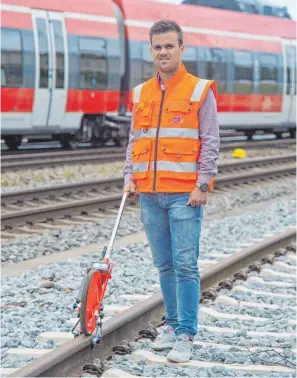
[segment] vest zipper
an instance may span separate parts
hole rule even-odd
[[[162,94],[160,106],[160,110],[159,115],[157,128],[156,135],[155,143],[154,160],[154,175],[153,188],[153,192],[157,191],[156,190],[156,185],[157,167],[157,161],[158,143],[158,139],[160,126],[162,113],[163,104],[164,102],[165,90],[162,89]]]

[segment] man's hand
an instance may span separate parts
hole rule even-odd
[[[136,198],[136,184],[133,182],[129,182],[131,183],[126,184],[123,189],[123,193],[126,192],[130,192],[130,195],[127,197],[131,200],[135,200]]]
[[[191,205],[191,207],[199,206],[201,205],[205,205],[207,202],[208,196],[208,192],[203,192],[199,190],[200,189],[196,187],[191,193],[189,199],[187,203],[187,206]]]

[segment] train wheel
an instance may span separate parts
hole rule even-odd
[[[62,135],[60,139],[60,142],[63,148],[68,149],[72,149],[71,136],[69,135]]]
[[[276,137],[277,139],[281,139],[282,137],[282,132],[275,132]]]
[[[254,134],[254,132],[252,131],[245,131],[245,133],[244,131],[245,135],[248,139],[248,140],[252,140],[252,138]]]
[[[118,133],[113,139],[113,143],[114,142],[116,146],[122,147],[126,147],[127,146],[129,142],[130,124],[123,124]]]
[[[126,147],[128,145],[129,139],[130,138],[126,138],[125,137],[121,138],[117,138],[113,140],[116,146],[121,147]]]
[[[22,141],[22,136],[14,136],[5,138],[4,139],[7,146],[10,150],[17,150],[17,148],[21,145]]]
[[[95,331],[96,327],[96,312],[100,313],[100,299],[102,296],[102,287],[101,276],[99,272],[94,270],[90,270],[87,275],[82,293],[80,313],[80,323],[82,332],[87,336],[89,336]]]

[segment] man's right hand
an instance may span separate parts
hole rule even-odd
[[[130,192],[130,196],[127,197],[131,200],[135,200],[137,195],[136,194],[136,184],[134,182],[130,182],[126,184],[123,189],[123,193],[126,192]]]

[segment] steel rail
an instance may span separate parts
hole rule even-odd
[[[25,159],[30,160],[51,158],[55,159],[69,157],[77,157],[75,156],[83,157],[87,154],[88,155],[102,155],[107,154],[120,153],[125,152],[125,149],[120,147],[106,147],[108,148],[88,149],[82,149],[66,151],[40,152],[32,152],[20,154],[6,155],[1,156],[1,160],[4,162],[8,161],[10,162],[14,161],[15,162],[22,161]]]
[[[94,358],[105,358],[109,356],[113,353],[113,347],[119,344],[124,340],[131,340],[139,336],[139,331],[151,325],[155,326],[160,324],[161,318],[164,314],[164,307],[161,293],[159,292],[148,299],[139,303],[117,315],[103,324],[103,342],[95,351],[91,350],[91,338],[81,335],[74,339],[62,345],[38,359],[19,369],[8,377],[68,377],[79,376],[78,372],[82,370],[82,366],[94,360]],[[287,247],[291,242],[295,242],[296,238],[296,229],[292,227],[285,231],[242,250],[224,259],[201,273],[201,293],[212,286],[219,284],[221,281],[231,276],[235,273],[267,255],[275,252],[280,248]]]
[[[86,163],[94,163],[92,162],[100,163],[113,162],[117,161],[121,161],[125,159],[125,153],[104,154],[100,153],[100,154],[89,155],[82,157],[78,156],[58,158],[54,156],[49,159],[42,159],[42,158],[34,160],[24,161],[23,157],[23,161],[13,162],[8,162],[1,164],[1,171],[4,172],[25,169],[30,169],[35,168],[56,166],[62,164],[68,165]]]
[[[1,196],[1,203],[4,204],[14,203],[26,200],[33,200],[52,197],[53,196],[76,194],[85,191],[94,191],[110,189],[110,186],[121,188],[123,184],[123,177],[114,177],[116,178],[101,179],[54,185],[36,188],[4,193]],[[227,171],[231,169],[240,169],[254,167],[264,166],[269,164],[282,163],[282,164],[296,160],[296,153],[290,153],[292,154],[278,155],[266,157],[253,158],[242,160],[237,160],[229,162],[218,163],[218,169],[221,175],[221,171]]]
[[[19,146],[18,150],[10,150],[5,148],[1,148],[1,156],[9,156],[7,155],[13,156],[13,155],[17,156],[23,154],[38,154],[46,152],[44,151],[49,151],[49,153],[62,152],[69,152],[69,150],[62,147],[59,142],[55,141],[47,140],[49,141],[35,139],[31,142],[29,141]],[[220,130],[220,138],[241,137],[245,137],[244,131],[235,132],[237,131],[231,130]],[[91,146],[83,146],[78,143],[74,148],[78,150],[89,149],[94,149],[97,147]],[[112,149],[110,148],[119,149],[126,147],[108,146],[98,146],[97,149]],[[36,148],[39,144],[48,148]],[[4,147],[5,143],[1,143],[1,147]],[[24,149],[23,147],[29,147]]]
[[[106,147],[79,147],[75,149],[71,150],[65,150],[58,148],[51,149],[29,150],[16,150],[18,151],[1,150],[1,157],[3,161],[20,161],[24,157],[31,159],[37,158],[38,156],[47,158],[53,156],[53,155],[62,157],[65,156],[85,156],[86,152],[90,154],[103,153],[108,153],[112,151],[117,152],[125,152],[126,148],[124,147],[108,146]],[[239,147],[246,145],[252,146],[254,144],[264,143],[266,145],[267,142],[271,144],[272,143],[275,145],[282,144],[283,142],[290,143],[296,143],[296,139],[288,138],[284,138],[280,140],[276,139],[272,140],[256,141],[255,140],[249,141],[230,141],[222,140],[222,143],[227,146],[233,147],[234,143],[241,145]],[[237,136],[241,136],[240,133],[230,133],[224,134],[220,133],[220,138],[224,138]]]
[[[30,208],[7,212],[2,212],[1,217],[2,229],[8,228],[12,228],[30,223],[46,221],[67,215],[77,215],[81,213],[92,212],[99,210],[103,210],[118,205],[120,202],[122,197],[121,193],[110,196],[106,196],[102,195],[98,196],[93,196],[90,198],[64,202],[51,205],[46,205]],[[296,174],[296,170],[295,166],[290,165],[266,170],[261,170],[257,172],[236,172],[236,174],[222,175],[217,178],[215,184],[216,189],[223,189],[230,186],[259,181],[271,178],[283,177],[285,175],[291,175]],[[121,178],[122,184],[123,182],[123,178]]]
[[[2,156],[1,171],[3,172],[44,167],[55,166],[61,164],[99,163],[115,161],[120,161],[125,159],[125,149],[121,148],[106,148],[102,149],[89,149],[69,151],[48,152],[14,155],[8,155]],[[284,139],[282,140],[241,142],[221,143],[220,151],[228,151],[237,148],[252,149],[272,147],[284,147],[296,143],[296,139]]]

